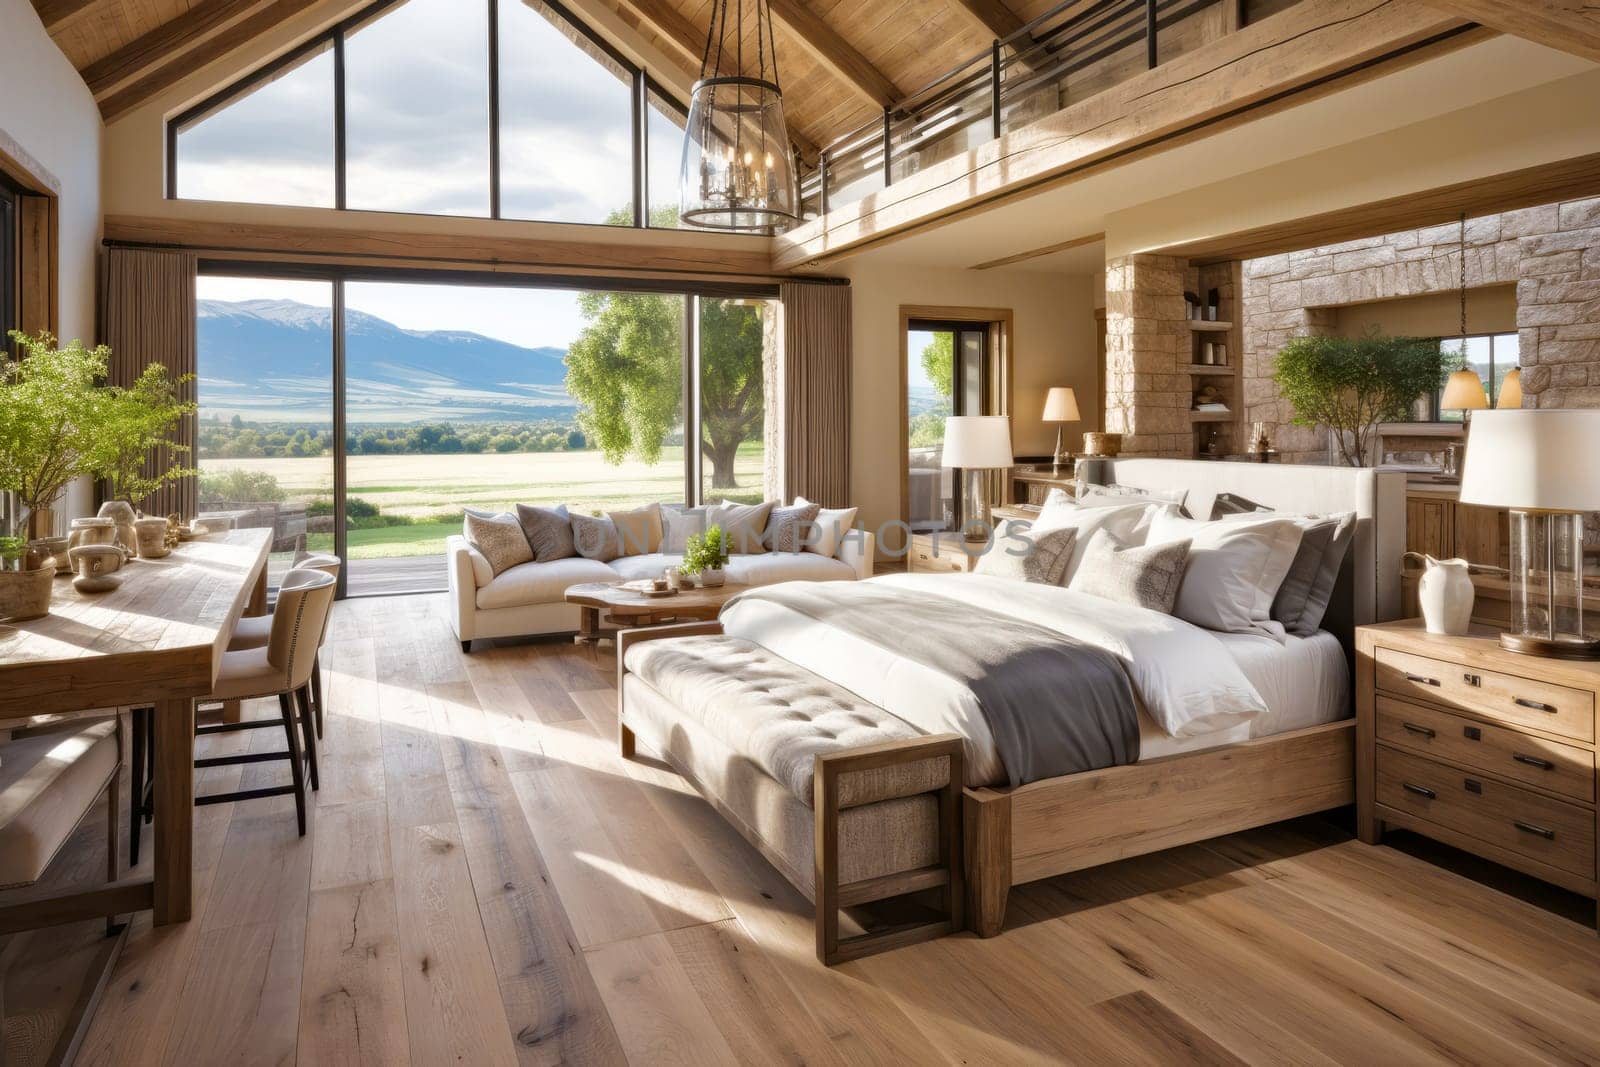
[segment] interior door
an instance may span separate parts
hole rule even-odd
[[[911,320],[907,330],[906,405],[907,523],[918,532],[957,530],[962,525],[961,472],[941,465],[945,417],[994,413],[989,323]]]

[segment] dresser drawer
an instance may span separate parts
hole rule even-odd
[[[1436,709],[1379,695],[1376,701],[1376,737],[1384,743],[1535,786],[1585,802],[1594,802],[1596,782],[1593,752]]]
[[[1586,879],[1595,878],[1595,814],[1574,804],[1543,797],[1526,790],[1469,774],[1426,759],[1379,744],[1376,762],[1376,803],[1405,812]]]
[[[1593,693],[1550,683],[1498,672],[1469,667],[1380,647],[1375,654],[1377,688],[1395,695],[1429,701],[1507,722],[1590,742],[1595,738]]]

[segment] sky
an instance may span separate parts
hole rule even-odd
[[[585,323],[578,309],[576,292],[562,290],[353,282],[346,285],[346,301],[351,308],[372,314],[408,330],[467,330],[524,347],[555,347],[565,349],[580,333]],[[198,298],[235,302],[256,299],[284,299],[326,308],[332,300],[329,283],[292,280],[203,276],[198,281]]]

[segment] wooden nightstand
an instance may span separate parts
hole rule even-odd
[[[985,548],[987,543],[979,543],[971,546],[971,551],[960,533],[917,533],[912,535],[906,561],[908,571],[915,573],[962,573],[971,571]]]
[[[1360,839],[1376,845],[1386,825],[1409,829],[1591,897],[1597,897],[1597,835],[1596,706],[1600,699],[1600,665],[1522,656],[1500,649],[1495,631],[1484,629],[1462,638],[1428,635],[1417,619],[1357,629],[1357,819]]]

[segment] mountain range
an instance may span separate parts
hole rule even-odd
[[[565,389],[565,350],[551,347],[526,348],[464,330],[409,331],[368,313],[345,309],[346,410],[349,423],[432,421],[513,421],[569,415],[577,406]],[[331,412],[332,310],[287,300],[198,301],[199,388],[203,414],[257,421],[328,420]]]

